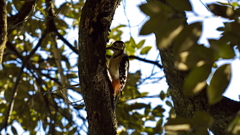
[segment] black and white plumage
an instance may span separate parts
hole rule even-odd
[[[109,72],[111,77],[113,89],[114,91],[114,96],[117,96],[124,88],[126,84],[129,68],[129,60],[128,55],[124,53],[125,46],[124,42],[120,41],[117,41],[113,43],[112,46],[107,48],[108,49],[110,49],[114,51],[114,53],[110,60],[109,67]]]

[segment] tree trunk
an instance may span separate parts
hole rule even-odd
[[[188,72],[185,72],[177,70],[174,65],[174,58],[173,53],[172,46],[160,51],[161,58],[164,69],[164,70],[169,87],[169,91],[172,98],[174,104],[174,108],[177,115],[178,116],[188,118],[192,118],[194,112],[202,110],[206,111],[211,115],[212,115],[215,120],[214,124],[211,126],[210,130],[216,135],[221,135],[225,134],[227,128],[232,120],[240,109],[240,103],[229,99],[225,97],[219,102],[217,104],[213,105],[208,105],[206,91],[206,89],[202,90],[199,94],[193,97],[189,97],[184,95],[182,91],[184,90],[182,90],[184,79],[187,76]]]
[[[0,63],[1,65],[4,51],[5,45],[7,41],[7,14],[6,5],[6,1],[4,0],[0,0]]]
[[[86,107],[88,123],[89,124],[88,131],[88,135],[112,135],[117,134],[116,129],[117,125],[116,123],[116,119],[112,101],[113,97],[113,92],[110,81],[107,74],[106,61],[105,52],[106,54],[106,44],[108,40],[107,36],[109,31],[115,10],[119,4],[121,0],[87,0],[82,10],[82,12],[79,30],[79,74],[81,87],[81,91],[83,96]]]

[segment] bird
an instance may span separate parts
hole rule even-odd
[[[110,59],[108,70],[111,77],[113,90],[114,90],[113,93],[114,97],[118,97],[117,96],[120,92],[122,96],[122,92],[126,85],[127,78],[129,70],[129,60],[128,56],[125,52],[125,47],[126,47],[124,42],[122,41],[115,41],[111,46],[106,48],[111,50],[114,52],[111,58]]]

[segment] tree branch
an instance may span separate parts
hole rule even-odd
[[[141,58],[137,56],[130,55],[129,57],[131,60],[131,58],[139,60],[147,63],[154,64],[155,65],[161,69],[163,68],[161,64],[160,65],[158,61],[154,61],[146,59]]]
[[[142,58],[137,56],[131,55],[128,57],[131,59],[136,59],[140,61],[144,62],[155,65],[161,69],[164,67],[160,64],[159,63],[158,61],[154,61]],[[111,58],[111,56],[110,55],[106,55],[107,58]]]
[[[71,49],[74,53],[78,54],[78,50],[65,39],[56,29],[55,32],[59,39],[60,39]]]
[[[0,0],[0,64],[2,63],[3,53],[4,53],[5,45],[7,41],[7,14],[6,5],[6,1],[4,0]]]

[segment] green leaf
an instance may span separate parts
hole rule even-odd
[[[211,115],[204,111],[196,111],[193,117],[193,121],[192,125],[195,127],[199,127],[206,128],[206,129],[210,127],[214,121],[213,117]]]
[[[142,55],[146,54],[151,50],[152,46],[147,46],[143,48],[142,49],[140,52],[141,56]]]
[[[150,16],[150,19],[145,23],[141,29],[140,34],[141,35],[147,35],[153,32],[155,32],[158,27],[161,26],[162,23],[166,23],[166,20],[170,18],[175,11],[174,11],[168,6],[160,2],[156,1],[152,1],[145,4],[140,5],[140,8],[145,14]]]
[[[204,65],[202,64],[209,63],[214,63],[218,58],[215,53],[211,48],[206,48],[205,46],[201,45],[194,44],[191,48],[186,51],[180,53],[176,60],[176,65],[179,70],[188,70],[197,66]]]
[[[71,8],[70,7],[72,6],[71,3],[65,2],[67,3],[63,3],[59,8],[60,12],[59,10],[59,13],[65,15],[71,12]]]
[[[145,41],[145,40],[146,39],[142,40],[136,45],[137,49],[139,49],[144,45]]]
[[[160,2],[156,1],[149,1],[148,3],[144,4],[143,4],[139,6],[141,11],[147,15],[152,17],[159,16],[161,14],[165,15],[164,14],[166,15],[164,16],[168,16],[168,14],[173,12],[173,10],[168,6]],[[165,20],[164,18],[161,19]]]
[[[153,128],[151,127],[145,127],[144,130],[146,132],[149,134],[149,133],[153,133]]]
[[[68,74],[65,76],[69,79],[72,78],[76,78],[79,77],[75,74]]]
[[[165,125],[164,124],[165,131],[173,131],[171,132],[176,131],[189,131],[191,128],[191,119],[181,118],[182,117],[178,117],[174,119],[171,119],[171,117]]]
[[[154,132],[160,134],[163,132],[163,128],[162,127],[163,123],[163,119],[161,117],[156,124],[155,129],[154,127]]]
[[[186,51],[191,47],[196,44],[197,44],[197,42],[199,38],[202,33],[202,23],[200,22],[195,22],[197,23],[193,23],[184,27],[180,34],[176,37],[174,44],[174,49],[173,47],[175,55],[177,55],[182,52]]]
[[[239,38],[240,32],[237,30],[240,29],[240,24],[239,22],[235,22],[236,21],[232,22],[228,22],[224,23],[225,28],[224,26],[221,30],[225,31],[222,34],[222,38],[221,36],[220,41],[230,42],[232,44],[237,45],[235,44],[239,45],[240,44],[240,40]]]
[[[234,17],[234,11],[232,7],[220,5],[218,4],[210,4],[209,6],[208,4],[208,8],[212,11],[211,12],[217,16],[219,16],[227,18],[234,19],[235,15]]]
[[[171,102],[167,100],[166,102],[166,106],[167,105],[171,107],[173,107],[172,103]]]
[[[141,77],[141,72],[139,71],[134,72],[136,73],[130,73],[128,74],[128,78],[125,89],[127,89],[123,91],[124,93],[123,92],[124,96],[123,95],[122,99],[131,99],[141,96],[141,95],[137,89],[136,85],[137,81],[138,83]]]
[[[151,19],[147,21],[142,27],[140,31],[140,35],[147,35],[152,33],[155,32],[158,27],[162,25],[159,24],[162,24],[164,21],[160,15],[159,17],[155,18],[149,18]]]
[[[130,107],[132,110],[137,109],[141,109],[147,106],[146,104],[140,103],[134,103],[136,104],[131,104]]]
[[[155,28],[158,48],[161,49],[165,48],[172,43],[175,38],[177,37],[184,27],[185,19],[175,19],[171,20],[162,24],[163,25],[159,25]]]
[[[189,1],[190,0],[168,0],[168,3],[176,9],[176,10],[181,11],[192,11],[192,7]]]
[[[134,131],[134,133],[133,131],[131,135],[139,135],[141,133],[137,131]]]
[[[131,45],[134,49],[136,47],[136,43],[133,37],[130,37],[129,45]]]
[[[163,100],[165,99],[166,95],[163,90],[162,92],[161,90],[159,97],[160,95],[160,99]]]
[[[228,45],[227,42],[226,42],[219,40],[210,39],[209,41],[210,45],[211,48],[218,54],[220,58],[226,59],[230,59],[234,57],[235,55],[233,48]]]
[[[239,128],[240,130],[240,116],[239,115],[235,117],[233,121],[229,124],[228,131],[230,133],[234,134],[235,135],[239,133],[240,132]]]
[[[216,70],[210,82],[210,84],[207,89],[208,101],[211,105],[216,103],[222,99],[222,95],[226,89],[228,87],[231,76],[231,69],[229,64],[224,64],[226,65],[223,65]]]
[[[122,28],[126,26],[127,25],[119,25],[116,27],[111,29],[111,30],[109,34],[109,39],[114,39],[116,41],[121,39],[121,36],[123,32],[121,29]]]
[[[125,131],[121,131],[120,135],[129,135],[128,132]]]
[[[15,127],[13,126],[11,126],[11,131],[12,129],[13,134],[17,134],[17,131]]]
[[[32,56],[32,60],[36,62],[40,60],[40,58],[39,54],[35,54]]]
[[[164,110],[165,111],[162,107],[162,106],[159,105],[153,109],[152,114],[153,115],[157,117],[159,116],[160,117],[164,116],[163,115]]]
[[[151,111],[151,105],[149,104],[145,106],[145,110],[144,113],[147,117],[148,116],[150,111]]]
[[[55,21],[58,27],[62,29],[66,29],[70,27],[68,25],[64,20],[60,19],[56,19]]]
[[[126,46],[126,52],[130,55],[134,55],[134,54],[136,51],[134,47],[128,42],[125,42]]]
[[[184,82],[183,90],[184,94],[188,96],[192,96],[201,91],[206,85],[206,80],[211,72],[212,64],[213,63],[208,63],[210,64],[205,64],[198,67],[196,67],[192,70],[191,71],[186,78]]]

